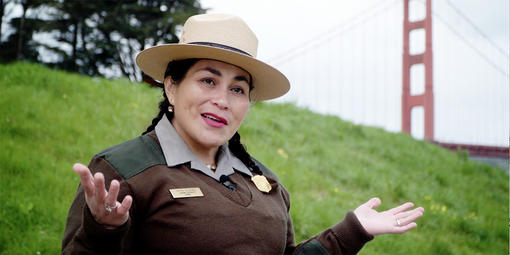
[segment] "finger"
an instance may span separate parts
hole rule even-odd
[[[106,195],[105,184],[104,177],[102,173],[99,172],[94,175],[94,181],[95,187],[94,191],[95,193],[95,197],[97,204],[104,204],[105,199]]]
[[[402,219],[407,217],[412,214],[414,214],[418,212],[422,212],[423,214],[424,209],[421,207],[417,207],[419,208],[416,208],[412,210],[406,211],[399,213],[395,214],[395,217],[398,219]]]
[[[388,212],[395,215],[396,214],[403,212],[413,207],[414,205],[413,203],[409,202],[408,202],[401,205],[388,210],[386,211]]]
[[[88,197],[92,197],[94,194],[94,183],[92,175],[89,169],[84,165],[79,163],[75,163],[72,168],[80,177],[80,182],[85,191],[85,192]]]
[[[365,203],[369,208],[374,209],[378,207],[381,203],[381,200],[379,198],[375,197],[373,198],[372,198]]]
[[[117,198],[119,191],[120,188],[118,187],[120,186],[118,181],[116,180],[112,180],[109,189],[105,198],[105,204],[112,206],[115,206],[117,203]]]
[[[413,222],[412,223],[398,227],[395,227],[393,233],[396,234],[401,234],[406,232],[418,226],[417,225],[417,224]]]
[[[117,209],[117,213],[120,215],[125,215],[129,210],[132,204],[132,197],[128,195],[127,195],[123,200],[119,207]]]
[[[411,212],[413,213],[407,216],[402,218],[398,218],[401,224],[402,225],[404,226],[414,222],[417,219],[423,216],[423,211],[421,210],[417,210],[420,208],[417,208]]]

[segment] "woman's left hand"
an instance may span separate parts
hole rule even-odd
[[[373,198],[361,205],[353,211],[354,213],[365,230],[371,235],[390,234],[402,234],[417,226],[417,225],[414,221],[422,216],[424,211],[423,207],[418,207],[412,210],[410,210],[414,205],[410,201],[401,205],[382,212],[377,212],[375,209],[381,204],[381,200],[378,198]]]

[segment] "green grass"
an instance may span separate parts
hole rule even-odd
[[[338,222],[350,210],[374,196],[380,197],[383,203],[380,209],[386,209],[409,200],[426,209],[424,217],[418,221],[419,227],[404,235],[392,235],[380,236],[366,245],[361,254],[508,254],[508,175],[499,169],[469,160],[462,152],[458,155],[423,141],[417,141],[404,134],[386,132],[380,129],[356,125],[332,116],[319,115],[290,104],[257,103],[253,106],[240,131],[249,152],[274,171],[291,194],[292,214],[297,241],[303,240]],[[0,254],[58,254],[67,213],[79,180],[71,169],[73,162],[87,163],[94,154],[105,148],[138,135],[149,125],[161,96],[160,90],[122,80],[113,81],[50,70],[34,64],[18,63],[0,66]]]

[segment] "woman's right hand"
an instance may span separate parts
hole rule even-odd
[[[82,186],[85,192],[85,196],[86,202],[96,222],[104,225],[108,228],[114,228],[123,224],[129,219],[129,212],[132,202],[132,197],[128,195],[124,197],[121,203],[116,200],[120,189],[120,183],[116,180],[112,180],[108,192],[105,188],[105,180],[103,174],[99,172],[92,176],[91,172],[88,167],[79,163],[73,164],[73,169],[80,177]],[[107,205],[112,208],[111,212],[107,210]]]

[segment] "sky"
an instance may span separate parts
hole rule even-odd
[[[201,0],[202,7],[207,8],[209,13],[229,13],[241,16],[259,38],[258,58],[274,65],[291,80],[291,91],[280,101],[291,101],[318,112],[337,115],[355,123],[371,125],[398,132],[401,128],[401,98],[402,10],[402,0],[317,0],[313,1],[299,0]],[[435,111],[435,131],[437,140],[444,142],[504,146],[508,146],[509,136],[509,59],[509,0],[433,0],[434,75]],[[368,25],[369,21],[354,32],[328,38],[329,34],[335,34],[345,25],[356,21],[357,17],[367,16],[366,9],[388,9],[387,19],[393,19],[394,27],[379,27],[374,30],[377,24]],[[423,139],[423,110],[417,107],[413,112],[412,135]],[[312,49],[295,55],[295,59],[281,65],[277,61],[290,50],[306,48],[321,40],[323,49]],[[343,59],[336,63],[334,72],[317,69],[311,63],[335,65],[324,61],[338,51]],[[424,16],[424,0],[412,0],[411,19],[417,20]],[[337,72],[345,77],[339,77],[339,83],[349,83],[349,86],[324,85],[329,82],[325,77],[334,77]],[[385,48],[371,48],[367,45],[362,51],[359,45],[379,41],[390,41]],[[376,89],[370,85],[379,82],[392,85]],[[424,41],[424,36],[414,32],[411,39]],[[388,67],[384,70],[372,63],[359,63],[358,57],[361,61],[378,63]],[[379,59],[361,55],[378,55]],[[314,69],[307,77],[306,69]],[[452,30],[457,31],[462,38],[456,36]],[[478,28],[488,39],[478,33]],[[412,75],[416,80],[421,75]],[[332,99],[330,94],[339,95]],[[335,41],[328,45],[327,40]],[[365,43],[360,38],[370,42]]]
[[[364,10],[381,2],[380,0],[261,0],[201,0],[202,6],[209,9],[207,13],[228,13],[240,16],[252,28],[259,40],[259,59],[267,60],[289,47],[297,47],[302,43],[308,41],[308,37],[299,36],[305,30],[308,36],[318,35],[351,19]],[[449,0],[456,6],[502,48],[509,52],[509,0]],[[436,0],[431,3],[436,5],[436,2],[446,0]],[[388,2],[392,0],[382,0]]]

